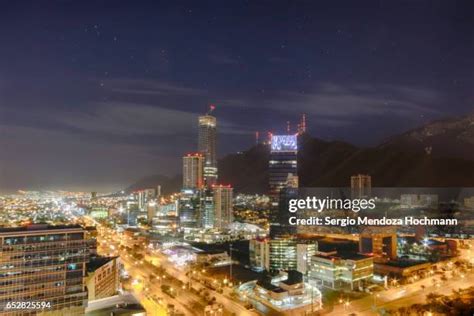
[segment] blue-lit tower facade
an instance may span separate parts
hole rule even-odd
[[[270,237],[274,238],[278,236],[294,234],[295,227],[288,226],[288,211],[286,204],[289,199],[298,195],[297,157],[298,151],[297,133],[293,135],[272,135],[271,140],[271,144],[269,166],[269,193],[271,201],[270,232]]]

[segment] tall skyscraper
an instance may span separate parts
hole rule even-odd
[[[214,226],[214,218],[215,214],[214,201],[214,197],[213,193],[211,189],[205,189],[201,191],[201,200],[200,198],[201,205],[200,207],[201,211],[202,219],[201,217],[202,223],[202,227],[207,229],[209,228],[213,228]]]
[[[233,188],[228,185],[213,185],[214,199],[214,228],[221,229],[219,230],[226,229],[232,223],[233,219]]]
[[[358,199],[366,197],[370,197],[371,193],[371,176],[369,175],[358,174],[356,175],[351,176],[351,197],[354,199]]]
[[[203,206],[201,201],[203,190],[189,189],[182,189],[180,195],[178,206],[178,212],[180,220],[180,226],[185,229],[192,228],[198,228],[202,226],[202,222],[201,209]]]
[[[79,226],[62,226],[33,225],[25,227],[9,228],[0,228],[0,267],[4,267],[0,271],[0,311],[8,311],[8,302],[39,302],[40,310],[23,308],[12,308],[5,314],[12,315],[31,315],[41,312],[59,315],[83,315],[87,300],[87,293],[84,282],[86,274],[86,264],[89,260],[89,244],[85,237],[85,231]]]
[[[216,183],[217,179],[218,169],[217,171],[216,149],[217,123],[215,117],[208,114],[199,117],[199,121],[198,150],[204,157],[204,176],[205,182],[207,186],[211,186]]]
[[[288,235],[292,235],[296,233],[296,227],[289,225],[288,220],[290,214],[288,211],[288,201],[293,198],[297,198],[298,194],[297,159],[297,135],[272,135],[271,142],[271,149],[269,165],[269,184],[271,204],[270,215],[270,236],[272,239],[280,236]]]
[[[194,153],[192,154],[188,154],[183,157],[183,189],[201,189],[204,185],[204,163],[205,157],[200,153]]]
[[[140,211],[144,211],[146,210],[146,206],[147,198],[146,192],[145,190],[141,190],[136,193],[137,197],[138,205],[138,207]]]
[[[289,221],[290,217],[300,215],[297,213],[291,213],[288,211],[289,207],[289,201],[292,199],[299,199],[299,189],[296,187],[285,187],[278,193],[279,199],[277,205],[272,206],[270,216],[270,237],[275,238],[285,236],[295,236],[297,232],[297,226],[293,225],[290,225]]]
[[[297,135],[272,135],[271,140],[271,149],[269,165],[269,179],[270,195],[273,199],[274,202],[278,201],[278,194],[286,185],[288,180],[288,176],[297,176]]]

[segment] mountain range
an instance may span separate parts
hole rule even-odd
[[[300,187],[334,187],[350,185],[350,176],[359,173],[372,175],[372,187],[474,187],[474,115],[468,115],[463,117],[434,121],[423,126],[392,137],[373,147],[360,147],[341,141],[325,141],[306,134],[299,136],[298,168]],[[232,184],[236,192],[253,193],[266,193],[268,188],[268,162],[270,155],[268,146],[260,144],[242,152],[226,155],[218,161],[219,183]],[[139,180],[126,190],[133,190],[162,184],[164,194],[179,191],[181,184],[181,176],[169,178],[157,175]]]

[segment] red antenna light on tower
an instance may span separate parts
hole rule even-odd
[[[211,114],[215,109],[217,107],[213,104],[210,104],[209,107],[209,111],[208,109],[207,115]]]
[[[255,133],[256,141],[256,145],[260,144],[259,143],[259,131],[256,131]]]

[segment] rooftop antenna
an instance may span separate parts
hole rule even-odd
[[[302,134],[306,132],[306,114],[303,113],[299,124],[298,125],[298,134]]]
[[[302,118],[301,127],[302,133],[305,133],[306,131],[306,114],[304,113],[302,114]]]

